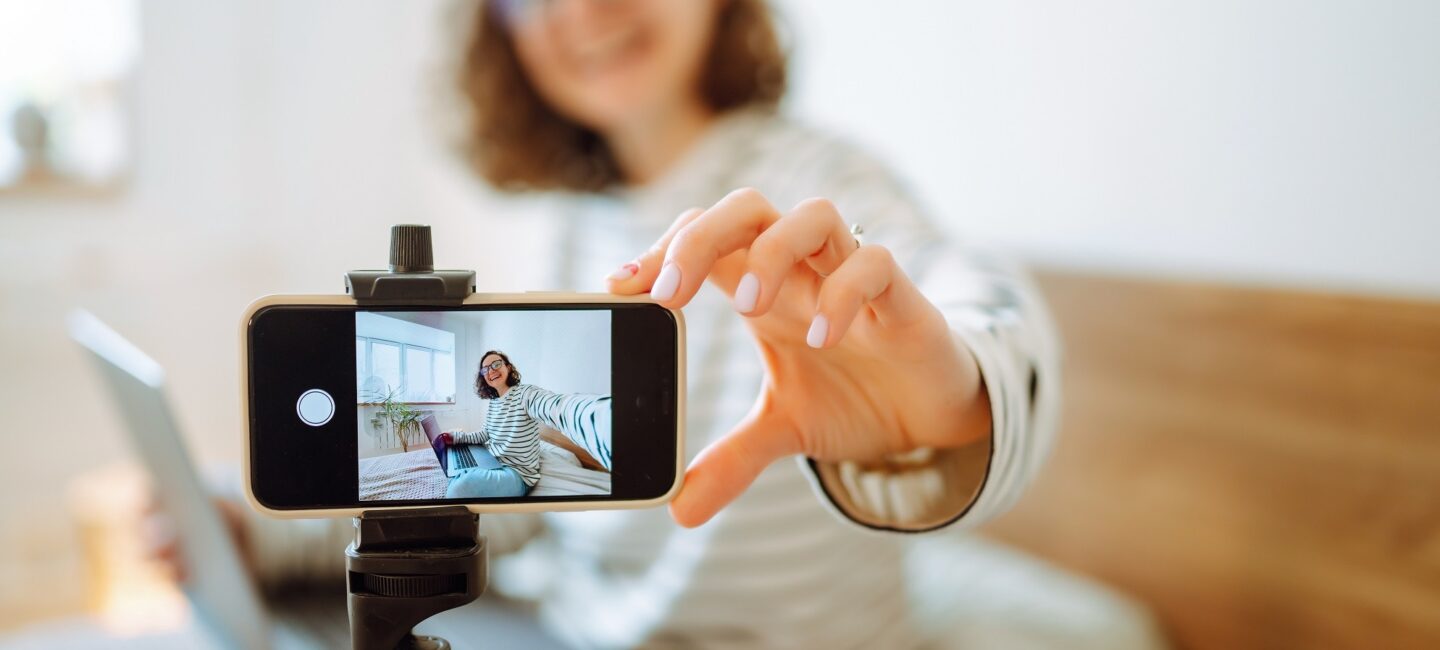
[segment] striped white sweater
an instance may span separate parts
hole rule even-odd
[[[851,145],[771,114],[740,112],[723,117],[677,167],[649,186],[603,196],[551,196],[516,200],[554,215],[546,260],[555,262],[546,289],[601,291],[605,274],[651,245],[677,215],[689,207],[710,205],[736,187],[754,186],[783,211],[811,196],[830,198],[850,222],[864,225],[867,243],[884,244],[950,322],[956,341],[970,347],[980,366],[993,411],[991,440],[977,448],[930,454],[922,451],[912,469],[894,473],[843,465],[823,466],[799,459],[770,466],[744,495],[702,528],[680,529],[663,509],[481,517],[495,558],[492,584],[497,590],[537,598],[542,619],[557,633],[581,647],[904,647],[932,639],[917,639],[903,571],[910,536],[876,531],[960,530],[988,520],[1011,506],[1039,469],[1052,442],[1059,395],[1058,352],[1046,311],[1030,283],[1010,266],[958,245],[927,220],[910,194],[881,164]],[[762,363],[741,319],[720,293],[707,286],[686,309],[688,332],[687,456],[729,431],[750,409],[762,383]],[[962,467],[967,457],[987,468],[977,496]],[[516,218],[507,228],[533,227],[535,220]],[[334,532],[337,550],[348,526]]]

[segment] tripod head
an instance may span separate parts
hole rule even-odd
[[[411,628],[434,614],[472,602],[483,593],[487,578],[485,538],[478,536],[478,515],[460,506],[426,509],[369,511],[353,519],[357,538],[346,550],[348,601],[352,646],[356,650],[381,650],[406,649],[447,650],[450,646],[443,638],[413,635]]]

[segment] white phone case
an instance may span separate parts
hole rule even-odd
[[[283,305],[333,305],[356,306],[354,299],[347,295],[270,295],[259,298],[247,307],[240,323],[241,377],[240,386],[245,438],[242,442],[243,456],[242,470],[246,499],[251,507],[269,516],[280,518],[319,518],[357,516],[366,510],[428,508],[461,505],[476,513],[502,513],[649,508],[667,503],[677,494],[682,484],[684,469],[685,378],[685,327],[683,315],[679,310],[670,310],[677,322],[676,437],[675,480],[668,491],[660,497],[643,500],[622,500],[485,504],[385,505],[382,500],[363,507],[290,510],[276,510],[261,504],[254,496],[251,483],[250,428],[248,327],[251,320],[258,311],[267,307]],[[475,293],[464,301],[465,305],[486,304],[650,303],[646,296],[623,297],[607,294],[556,292]]]

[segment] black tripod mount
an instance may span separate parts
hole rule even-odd
[[[478,515],[461,506],[431,508],[367,510],[353,520],[356,531],[355,541],[346,548],[348,605],[353,650],[449,650],[450,644],[443,638],[413,634],[412,628],[434,614],[472,602],[483,593],[487,579],[486,541],[478,532]],[[430,226],[405,224],[392,226],[389,270],[356,270],[346,274],[346,289],[360,305],[413,305],[436,306],[459,305],[476,290],[474,270],[434,270]]]

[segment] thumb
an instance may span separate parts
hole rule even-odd
[[[682,488],[670,505],[672,517],[682,526],[695,527],[706,523],[721,509],[739,497],[754,481],[762,471],[777,459],[799,453],[802,449],[798,431],[785,419],[774,413],[757,412],[751,414],[732,431],[700,452],[686,471]]]

